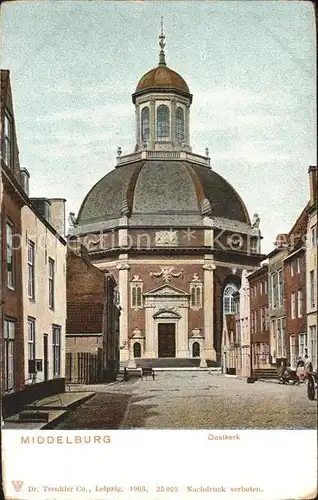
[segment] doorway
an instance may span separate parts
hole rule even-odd
[[[158,358],[174,358],[176,355],[175,329],[175,323],[158,323]]]
[[[44,374],[44,381],[47,381],[48,379],[48,368],[49,370],[48,361],[48,334],[44,334],[43,337],[43,356]]]
[[[195,357],[200,357],[200,344],[198,342],[194,342],[192,348],[192,356]]]

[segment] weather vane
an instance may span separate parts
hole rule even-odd
[[[159,37],[160,54],[159,55],[159,65],[166,65],[164,49],[165,45],[165,38],[163,26],[163,17],[161,17],[161,31]]]

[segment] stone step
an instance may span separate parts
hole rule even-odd
[[[276,368],[262,368],[258,369],[254,369],[253,372],[254,376],[257,378],[278,378],[278,374]]]
[[[151,367],[155,369],[160,368],[164,369],[165,368],[200,368],[201,358],[153,358],[155,359],[149,358],[139,358],[134,360],[137,368],[146,368]],[[217,363],[212,361],[207,360],[207,367],[218,367]]]

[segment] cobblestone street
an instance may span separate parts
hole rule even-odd
[[[155,380],[148,379],[102,385],[82,386],[83,390],[93,390],[97,392],[93,398],[68,415],[66,419],[58,425],[58,429],[86,429],[175,428],[257,428],[316,428],[316,401],[307,400],[305,383],[299,386],[287,386],[272,382],[259,381],[250,385],[243,379],[205,372],[158,372]]]

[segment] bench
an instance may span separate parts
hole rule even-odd
[[[152,379],[155,380],[155,373],[153,369],[154,368],[148,367],[141,369],[141,378],[142,380],[144,376],[152,376]]]

